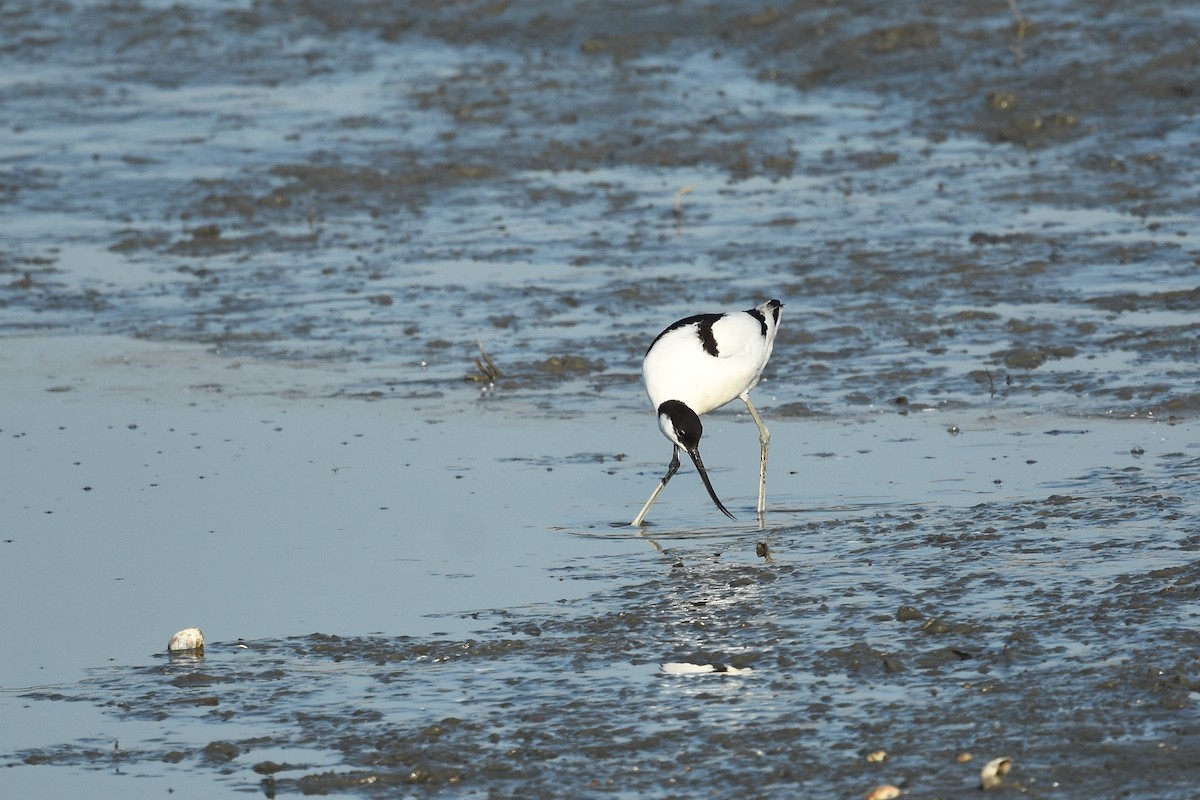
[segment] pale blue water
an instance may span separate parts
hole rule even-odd
[[[1137,750],[1190,725],[1197,699],[1188,686],[1197,463],[1195,167],[1197,123],[1188,94],[1173,89],[1146,115],[1179,42],[1149,10],[1084,15],[1068,3],[1024,10],[1040,27],[1015,58],[1009,11],[936,8],[910,24],[935,24],[940,40],[914,86],[897,88],[924,45],[887,50],[894,20],[845,8],[791,9],[797,28],[731,5],[727,24],[674,7],[637,18],[649,38],[625,54],[611,7],[581,7],[562,29],[522,8],[348,6],[333,14],[298,4],[6,6],[0,66],[0,486],[0,790],[7,796],[213,796],[262,790],[256,763],[295,764],[278,779],[373,770],[373,783],[324,787],[334,792],[644,796],[699,794],[858,796],[884,780],[943,797],[970,787],[978,766],[955,767],[956,750],[999,748],[1015,754],[1026,793],[1047,795],[1073,763],[1055,754],[1062,740],[1119,745],[1116,773],[1159,774],[1163,798],[1188,782],[1185,757],[1150,768]],[[726,523],[687,470],[658,501],[646,537],[626,529],[671,455],[647,408],[637,372],[646,343],[673,318],[753,305],[770,296],[786,302],[777,353],[755,398],[773,432],[768,531],[752,526],[757,437],[734,407],[706,419],[704,451],[717,491],[741,522]],[[658,674],[660,660],[746,659],[754,677],[703,682]],[[1035,76],[1053,75],[1062,52],[1109,70],[1057,105]],[[169,665],[162,652],[175,629],[199,624],[213,644],[200,665]],[[966,626],[943,636],[895,620],[902,603]],[[416,752],[441,779],[409,787],[371,759],[392,758],[401,777]],[[505,373],[495,385],[466,381],[481,342]],[[1020,127],[1068,110],[1081,121],[1059,137]],[[1011,126],[987,112],[990,91],[1017,92]],[[202,748],[223,739],[244,748],[230,764],[209,763]],[[889,766],[867,773],[857,753],[878,745],[895,751]],[[1058,44],[1130,36],[1116,53]],[[387,742],[453,717],[453,732]],[[732,754],[714,760],[681,731]],[[191,673],[212,673],[213,684],[175,686]],[[993,31],[965,50],[962,31]],[[1197,10],[1171,6],[1183,26]]]

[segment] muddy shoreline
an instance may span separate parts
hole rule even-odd
[[[0,260],[7,332],[68,329],[205,343],[230,355],[398,362],[400,382],[423,376],[456,382],[481,338],[539,393],[561,380],[536,368],[551,359],[578,354],[601,392],[612,370],[634,380],[641,337],[671,308],[721,307],[776,293],[794,305],[783,343],[800,355],[774,367],[812,409],[832,412],[848,401],[990,402],[997,394],[1034,407],[1124,415],[1193,415],[1196,385],[1169,376],[1196,358],[1194,212],[1196,11],[1183,2],[1132,12],[1110,3],[1081,14],[1066,3],[1040,7],[1019,21],[1008,8],[963,10],[953,3],[894,8],[800,3],[785,8],[693,5],[614,10],[602,2],[549,11],[486,3],[406,8],[362,1],[329,12],[306,2],[203,8],[14,6],[6,16],[9,62],[32,72],[0,96],[18,121],[4,174],[7,213],[31,218]],[[64,216],[87,222],[65,250],[38,230]],[[70,143],[44,158],[39,138],[49,134]],[[69,140],[81,126],[93,128],[92,142]],[[606,330],[594,330],[592,314],[610,319]]]
[[[860,796],[885,783],[914,798],[975,796],[983,762],[1014,759],[998,796],[1191,798],[1200,773],[1197,518],[1200,500],[1197,201],[1200,12],[1194,3],[1000,3],[578,4],[313,2],[71,4],[24,1],[1,10],[0,337],[2,468],[0,598],[9,615],[1,709],[22,724],[5,735],[0,785],[15,794],[162,792],[527,797]],[[639,386],[640,355],[663,324],[691,313],[752,306],[770,296],[787,303],[775,354],[755,400],[776,434],[767,531],[714,523],[699,486],[677,478],[645,538],[613,527],[642,501],[665,456]],[[739,513],[753,478],[754,438],[733,410],[706,419],[706,461]],[[203,662],[171,662],[158,651],[174,629],[198,623],[215,635]],[[745,674],[667,674],[662,662],[751,669]],[[478,373],[482,345],[502,374]],[[178,582],[161,563],[191,566]]]

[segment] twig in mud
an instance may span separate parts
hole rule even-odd
[[[1017,0],[1007,0],[1009,6],[1017,23],[1017,28],[1015,41],[1010,47],[1019,62],[1023,58],[1022,45],[1025,35],[1030,27],[1030,23],[1021,13],[1017,4]]]
[[[479,348],[482,358],[476,357],[474,362],[479,374],[473,373],[466,374],[467,379],[480,383],[484,382],[493,383],[502,375],[501,371],[484,348],[481,341],[477,339],[477,344]]]
[[[677,219],[682,216],[682,197],[687,194],[691,193],[696,188],[692,185],[688,185],[681,188],[675,193],[674,204],[674,214]]]
[[[985,367],[985,373],[988,379],[989,383],[990,396],[994,399],[995,395],[995,386],[993,378],[989,368]]]

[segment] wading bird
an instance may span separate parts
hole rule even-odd
[[[721,512],[734,519],[718,498],[706,472],[699,450],[703,427],[699,417],[741,397],[759,429],[760,453],[759,491],[757,508],[760,525],[764,523],[766,473],[770,434],[749,397],[749,392],[758,384],[772,351],[783,303],[772,299],[750,310],[717,314],[703,314],[684,318],[670,325],[657,336],[646,353],[642,370],[648,396],[657,413],[660,430],[673,446],[673,455],[665,475],[631,524],[640,528],[651,507],[680,466],[680,449],[686,451],[692,459],[711,498]]]

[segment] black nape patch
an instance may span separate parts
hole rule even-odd
[[[767,326],[764,314],[756,308],[745,312],[759,321],[761,328],[761,336],[766,337],[768,333],[768,326]]]
[[[768,334],[768,327],[766,323],[765,315],[757,308],[745,311],[760,322],[761,330],[761,335],[765,338]],[[776,299],[772,299],[765,304],[770,310],[775,324],[778,324],[781,309],[783,304]]]
[[[779,301],[774,299],[769,302],[774,320],[776,324],[778,323],[782,306],[783,304]]]

